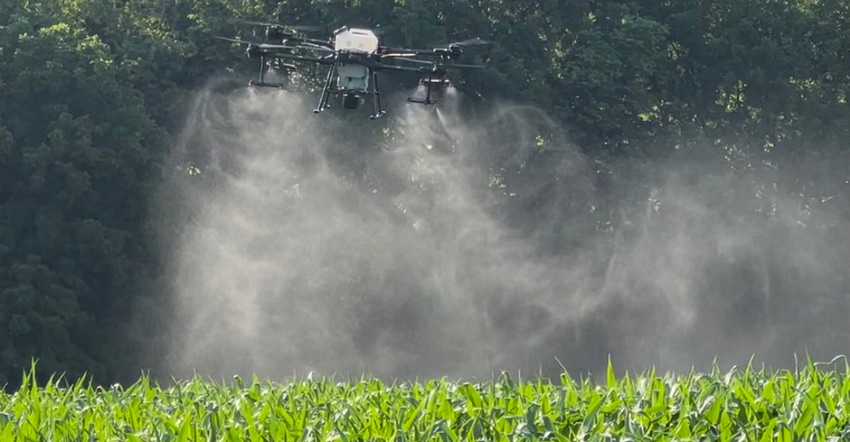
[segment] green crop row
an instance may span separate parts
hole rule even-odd
[[[564,373],[557,383],[545,379],[521,380],[505,374],[487,383],[452,382],[447,379],[389,384],[373,378],[338,383],[328,378],[277,383],[255,379],[247,385],[238,377],[227,383],[215,383],[197,378],[161,388],[146,377],[127,387],[97,388],[82,380],[70,385],[54,378],[43,386],[36,383],[34,369],[24,375],[23,387],[13,394],[0,394],[0,441],[300,441],[574,441],[744,440],[749,441],[850,440],[850,370],[826,369],[809,361],[803,369],[791,371],[756,370],[751,367],[722,372],[656,375],[655,369],[639,375],[617,377],[610,363],[604,383],[588,378],[576,380]]]

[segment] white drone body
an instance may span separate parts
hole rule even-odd
[[[370,29],[356,29],[342,28],[335,34],[334,47],[336,51],[344,50],[354,53],[362,53],[371,54],[377,52],[379,45],[379,41],[376,35]],[[351,63],[347,64],[341,64],[338,68],[337,88],[347,90],[358,90],[367,91],[369,82],[369,70],[365,65]]]

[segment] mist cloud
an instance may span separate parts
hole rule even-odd
[[[609,353],[619,369],[708,367],[712,361],[742,364],[751,358],[784,365],[806,349],[825,359],[847,351],[848,233],[801,228],[791,209],[772,217],[753,215],[748,183],[686,161],[651,164],[654,186],[628,189],[615,171],[638,167],[613,161],[609,178],[570,141],[565,130],[534,108],[501,104],[474,118],[459,118],[459,97],[450,98],[438,111],[417,106],[392,108],[387,120],[368,121],[366,113],[311,115],[312,104],[291,93],[242,92],[227,94],[205,91],[199,95],[172,158],[181,169],[170,183],[172,248],[170,317],[163,329],[169,344],[160,370],[173,376],[251,374],[279,378],[311,371],[347,376],[420,377],[486,377],[501,369],[555,375],[561,367],[584,372],[603,368]],[[614,193],[633,197],[606,200],[635,202],[626,206],[599,203]],[[201,170],[197,176],[181,172],[189,162]],[[795,202],[778,199],[773,203],[793,207]],[[618,221],[618,227],[606,227],[605,219]],[[535,160],[535,174],[526,169]]]

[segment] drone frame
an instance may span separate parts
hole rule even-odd
[[[326,75],[318,105],[314,110],[314,113],[320,113],[330,107],[329,102],[330,95],[343,95],[344,105],[347,98],[358,99],[363,96],[372,96],[372,113],[368,118],[375,119],[387,113],[382,107],[378,72],[382,70],[403,71],[424,73],[428,72],[430,77],[434,75],[445,76],[445,69],[430,69],[423,67],[417,68],[384,64],[380,60],[381,55],[366,53],[353,52],[342,50],[332,54],[325,64],[331,64]],[[339,75],[338,66],[346,64],[358,64],[366,68],[367,74],[367,83],[365,89],[353,89],[339,88],[333,84]],[[290,58],[289,54],[284,54],[281,58]],[[429,98],[427,104],[436,103]]]
[[[344,105],[342,106],[347,107],[348,100],[359,100],[362,95],[371,95],[373,112],[368,118],[373,119],[379,118],[387,112],[382,109],[377,69],[385,68],[376,62],[370,63],[361,54],[352,55],[351,53],[345,52],[339,52],[334,55],[334,61],[329,68],[323,86],[318,105],[313,112],[317,114],[330,107],[328,103],[331,94],[336,95],[343,95]],[[334,86],[334,81],[339,75],[338,69],[340,64],[351,63],[353,59],[353,63],[363,65],[367,71],[367,81],[365,89],[347,89]],[[340,61],[341,57],[345,61]]]
[[[378,76],[378,72],[383,70],[417,72],[426,75],[419,80],[419,84],[425,86],[426,92],[425,98],[408,97],[407,102],[432,105],[438,102],[432,98],[432,87],[442,87],[451,86],[451,82],[446,78],[448,68],[481,68],[485,66],[446,63],[460,57],[465,42],[454,43],[442,48],[435,48],[431,50],[395,48],[380,45],[375,52],[364,52],[347,49],[336,49],[331,42],[308,38],[283,31],[283,27],[267,23],[250,23],[267,25],[267,38],[281,43],[262,44],[220,37],[220,39],[249,45],[245,53],[251,58],[260,58],[261,63],[258,81],[251,80],[248,86],[284,88],[282,83],[270,83],[265,81],[265,74],[268,68],[277,67],[296,68],[293,64],[285,63],[284,60],[316,63],[322,65],[329,65],[317,107],[312,111],[318,114],[329,108],[329,95],[343,95],[343,108],[354,109],[359,107],[359,100],[365,96],[371,96],[372,108],[370,119],[379,118],[387,112],[382,108]],[[334,82],[339,78],[339,68],[348,64],[357,64],[366,69],[366,80],[364,88],[339,88]],[[384,57],[392,58],[424,64],[425,66],[415,67],[381,63]],[[329,54],[322,57],[314,57],[282,52],[284,50],[297,50],[322,51]],[[438,60],[423,60],[409,57],[417,56],[436,56]],[[349,28],[344,27],[335,31],[334,35]]]

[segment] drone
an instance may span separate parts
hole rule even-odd
[[[428,49],[395,48],[381,45],[374,29],[342,27],[334,31],[332,37],[326,41],[307,37],[298,31],[317,30],[311,26],[290,26],[261,22],[244,22],[248,24],[265,26],[268,43],[259,43],[222,37],[217,38],[246,45],[246,56],[260,59],[259,79],[249,81],[249,86],[283,88],[283,83],[265,82],[265,74],[270,69],[297,69],[296,63],[310,63],[328,67],[318,104],[313,112],[318,114],[329,108],[329,95],[342,95],[342,107],[349,110],[358,109],[366,97],[371,97],[372,113],[369,118],[374,119],[386,114],[381,103],[378,76],[379,71],[405,71],[423,74],[418,83],[425,88],[425,98],[408,97],[407,102],[431,105],[437,102],[433,97],[437,92],[453,86],[447,76],[449,69],[481,69],[484,65],[462,64],[456,63],[468,46],[485,45],[490,43],[477,38]],[[418,67],[384,63],[388,59],[418,64]],[[433,57],[429,61],[417,57]]]

